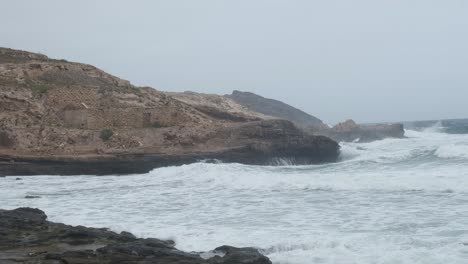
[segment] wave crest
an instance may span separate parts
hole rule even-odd
[[[434,153],[437,157],[447,159],[468,159],[468,145],[464,144],[452,144],[448,145],[440,146]]]

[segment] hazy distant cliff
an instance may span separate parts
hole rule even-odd
[[[233,91],[232,95],[225,95],[229,98],[241,105],[246,107],[250,110],[269,116],[271,116],[291,121],[300,126],[321,126],[324,124],[321,120],[298,109],[280,101],[266,98],[263,97],[250,92]]]
[[[264,115],[245,109],[235,103],[218,107],[216,102],[199,104],[147,87],[135,87],[128,82],[89,65],[51,59],[43,55],[9,49],[0,48],[0,175],[17,174],[99,174],[144,172],[158,166],[180,164],[205,159],[215,159],[253,164],[269,164],[273,158],[288,158],[302,164],[335,161],[338,156],[339,144],[327,138],[311,136],[296,128],[290,121],[272,120]]]

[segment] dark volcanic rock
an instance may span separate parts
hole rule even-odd
[[[223,257],[214,257],[211,263],[239,264],[266,264],[271,263],[268,258],[258,253],[258,250],[251,248],[236,248],[228,246],[223,246],[215,249],[214,252],[221,252],[223,255]]]
[[[104,229],[90,228],[79,226],[75,227],[47,221],[47,215],[39,209],[25,208],[19,208],[14,210],[0,210],[0,263],[4,264],[17,263],[52,264],[109,264],[114,263],[145,264],[155,263],[160,264],[271,264],[268,258],[262,255],[255,248],[238,248],[223,246],[214,250],[216,256],[208,259],[201,258],[199,253],[188,253],[177,250],[174,246],[174,242],[155,239],[137,239],[132,234],[125,232],[118,234]]]

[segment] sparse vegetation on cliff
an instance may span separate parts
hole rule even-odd
[[[37,83],[39,84],[33,84],[29,85],[30,89],[31,89],[34,96],[42,97],[43,95],[47,93],[47,92],[51,87],[49,85],[43,84]]]
[[[110,138],[114,135],[114,132],[110,129],[104,129],[103,130],[102,129],[100,133],[100,137],[103,141],[107,141],[111,139]]]

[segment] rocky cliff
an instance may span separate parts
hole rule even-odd
[[[1,48],[0,53],[0,175],[61,174],[103,174],[144,173],[155,167],[187,163],[205,159],[218,159],[228,162],[239,162],[253,164],[270,164],[272,159],[279,158],[293,159],[302,164],[336,161],[339,147],[337,143],[325,137],[311,136],[298,129],[289,121],[276,120],[243,108],[237,104],[214,107],[220,104],[216,102],[197,105],[186,98],[161,92],[148,87],[136,87],[126,81],[111,75],[91,65],[51,59],[43,55]]]
[[[25,208],[19,208],[14,210],[0,210],[0,263],[5,264],[21,263],[28,264],[109,264],[113,263],[142,264],[156,263],[177,264],[271,264],[270,260],[254,248],[236,248],[228,246],[222,246],[210,252],[183,252],[175,248],[175,242],[151,238],[139,239],[130,233],[124,232],[118,234],[102,228],[89,228],[81,226],[70,226],[48,221],[45,213],[39,209]]]

